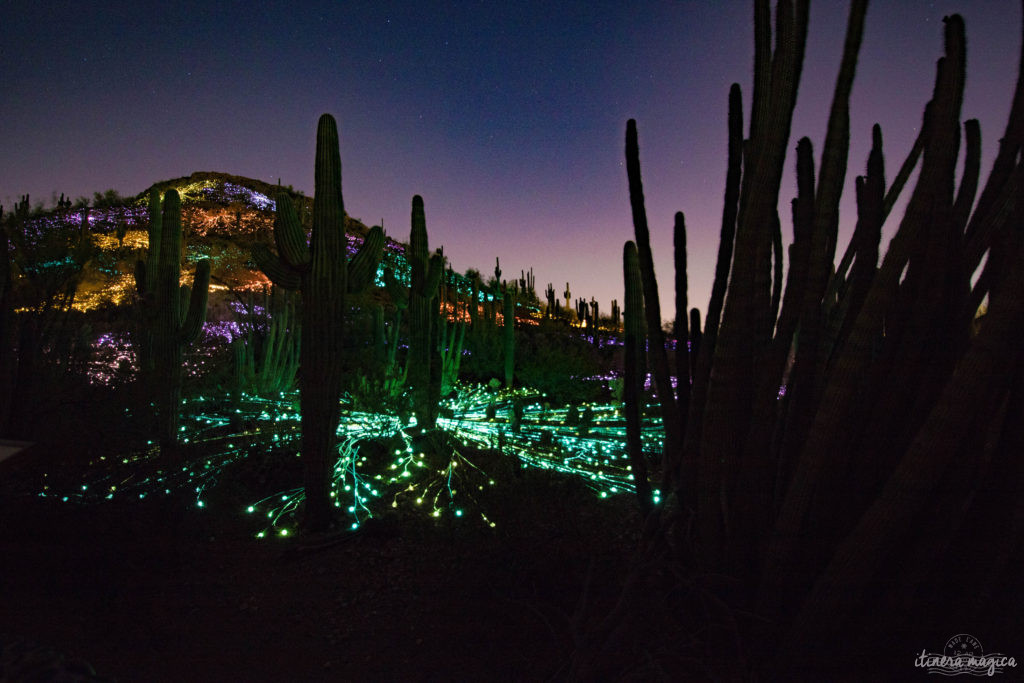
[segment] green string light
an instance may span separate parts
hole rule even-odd
[[[347,510],[353,530],[386,507],[420,509],[436,519],[448,514],[462,519],[470,507],[488,527],[495,527],[472,495],[499,484],[466,455],[474,449],[500,451],[521,465],[580,478],[601,499],[633,490],[633,476],[625,448],[625,423],[616,405],[588,405],[593,417],[585,427],[565,424],[569,407],[545,409],[536,393],[520,389],[496,391],[484,386],[460,386],[456,397],[445,403],[447,417],[438,418],[438,427],[447,437],[445,452],[428,454],[414,446],[410,431],[396,416],[358,412],[345,405],[338,431],[339,442],[330,495],[338,508]],[[64,494],[54,493],[49,483],[39,495],[60,497],[63,502],[91,503],[128,494],[141,499],[149,494],[188,490],[194,493],[197,507],[206,509],[205,493],[213,489],[232,467],[258,452],[281,458],[298,452],[301,418],[295,410],[297,396],[293,391],[270,398],[242,394],[187,399],[183,406],[182,426],[191,445],[205,454],[198,460],[164,471],[156,446],[108,461],[102,456],[84,484]],[[246,514],[262,514],[268,525],[255,537],[287,536],[297,523],[296,514],[305,500],[302,488],[274,493],[244,507]],[[363,447],[373,439],[396,443],[387,462],[372,462]],[[657,443],[658,419],[645,422],[645,447],[653,457]],[[515,429],[513,407],[517,401],[525,407]],[[653,491],[654,504],[661,503],[661,492]]]

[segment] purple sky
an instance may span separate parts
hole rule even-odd
[[[665,313],[672,309],[671,215],[682,209],[689,228],[690,306],[707,307],[719,230],[725,171],[727,94],[731,82],[740,82],[749,114],[752,71],[752,4],[749,0],[652,2],[286,2],[68,3],[4,1],[4,40],[0,42],[0,134],[0,199],[7,208],[23,192],[50,205],[54,192],[77,196],[112,188],[133,195],[157,181],[208,169],[284,183],[311,193],[316,119],[328,111],[339,121],[346,210],[369,225],[383,220],[389,235],[407,240],[411,195],[424,195],[431,247],[442,244],[456,271],[475,267],[489,275],[498,255],[506,278],[533,266],[540,296],[550,280],[560,295],[568,279],[574,298],[595,296],[606,313],[612,298],[622,300],[621,247],[632,234],[623,153],[625,121],[638,120],[646,199]],[[1021,10],[1018,0],[874,1],[869,9],[852,103],[850,169],[842,212],[841,251],[854,221],[852,176],[863,171],[873,122],[883,127],[888,177],[895,173],[916,134],[942,49],[942,15],[958,11],[966,18],[969,72],[963,115],[981,120],[985,175],[1005,125],[1020,52]],[[807,134],[819,156],[845,29],[847,2],[812,1],[807,53],[790,147]],[[780,203],[784,222],[795,187],[794,173],[788,170]]]

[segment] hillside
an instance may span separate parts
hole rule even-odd
[[[275,186],[258,180],[216,172],[198,172],[185,177],[158,182],[122,204],[88,211],[89,228],[98,253],[86,266],[75,304],[76,310],[85,311],[128,303],[133,291],[135,265],[148,248],[148,195],[154,187],[162,193],[174,188],[181,195],[185,256],[182,278],[190,282],[195,262],[203,257],[211,260],[211,292],[215,300],[221,293],[259,288],[269,285],[269,281],[257,270],[250,254],[251,245],[258,241],[271,242],[276,194],[283,191],[291,195],[307,228],[311,225],[312,200],[291,188]],[[58,209],[34,216],[29,221],[33,229],[40,231],[80,225],[82,213],[80,209]],[[345,217],[350,243],[357,245],[369,228],[357,219]],[[404,245],[389,240],[389,252],[404,252]],[[126,227],[123,239],[117,239],[118,225]]]
[[[89,209],[88,222],[92,242],[98,253],[86,263],[73,308],[81,312],[127,304],[133,295],[135,266],[138,260],[144,259],[148,245],[148,199],[151,189],[157,189],[162,194],[173,188],[181,196],[184,251],[182,283],[191,282],[196,262],[204,258],[211,260],[211,310],[216,310],[218,301],[242,291],[265,288],[271,283],[257,268],[250,255],[252,244],[261,241],[272,244],[276,194],[284,191],[291,196],[306,231],[312,227],[312,199],[291,188],[274,185],[258,180],[216,172],[196,172],[189,176],[157,182],[137,195],[111,205]],[[81,208],[63,208],[35,214],[28,219],[26,231],[40,235],[49,230],[77,230],[83,217]],[[404,257],[406,244],[388,237],[382,264],[403,280],[408,276],[408,265]],[[355,252],[369,228],[357,218],[345,216],[350,255]],[[449,271],[446,281],[463,293],[470,293],[470,282],[465,276]],[[536,311],[536,303],[531,290],[531,299],[521,303]],[[124,236],[118,239],[118,228],[124,225]],[[501,298],[495,290],[490,296]]]

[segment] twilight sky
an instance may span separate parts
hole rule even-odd
[[[312,193],[315,126],[320,113],[329,112],[339,121],[346,211],[370,225],[383,221],[389,235],[407,241],[411,195],[424,196],[431,247],[442,245],[456,271],[474,267],[489,275],[498,255],[507,279],[533,266],[540,296],[550,280],[560,296],[568,279],[574,297],[596,297],[606,313],[613,297],[622,301],[621,248],[632,232],[623,155],[625,121],[637,118],[649,221],[666,317],[672,306],[672,215],[684,210],[689,230],[690,305],[706,309],[716,255],[725,173],[727,92],[732,81],[740,83],[749,115],[753,55],[751,0],[650,2],[545,2],[537,0],[466,2],[73,2],[0,0],[5,30],[0,46],[0,201],[9,209],[20,193],[48,203],[61,191],[74,197],[112,188],[134,195],[156,181],[207,170],[278,181]],[[981,120],[985,176],[1008,114],[1020,51],[1022,13],[1018,0],[873,0],[868,15],[852,102],[850,166],[842,211],[841,251],[855,219],[852,182],[865,165],[872,123],[882,124],[889,179],[910,149],[933,84],[935,61],[942,53],[942,16],[959,11],[967,21],[968,65],[964,117]],[[811,7],[808,46],[790,147],[807,134],[819,156],[845,29],[847,2],[815,0]],[[795,187],[795,174],[788,169],[779,207],[785,224]]]

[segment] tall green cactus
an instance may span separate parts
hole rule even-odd
[[[403,312],[408,309],[409,299],[409,288],[402,285],[394,274],[393,270],[387,269],[384,273],[385,290],[388,294],[395,308],[394,316],[390,328],[384,330],[385,340],[385,350],[383,362],[383,377],[385,385],[388,389],[388,395],[395,396],[405,387],[408,369],[408,363],[399,367],[397,351],[398,350]]]
[[[642,446],[640,398],[642,394],[643,384],[642,376],[645,335],[644,303],[640,267],[635,243],[628,241],[624,244],[623,263],[625,289],[624,362],[624,377],[623,398],[626,423],[626,443],[641,512],[645,517],[651,512],[653,503]]]
[[[457,381],[461,367],[462,355],[468,323],[462,321],[459,312],[459,298],[457,289],[454,285],[450,289],[446,286],[442,290],[440,298],[442,302],[442,306],[438,319],[439,326],[438,343],[438,348],[440,368],[439,396],[446,396],[451,392]],[[454,321],[449,323],[446,303],[450,294],[452,296],[451,303]],[[447,282],[454,282],[454,274],[450,268],[448,272]]]
[[[651,247],[643,192],[636,121],[631,118],[627,123],[625,147],[626,166],[633,223],[644,293],[644,310],[647,324],[649,345],[648,359],[653,371],[654,382],[658,396],[666,438],[663,451],[664,470],[667,488],[675,487],[675,468],[674,463],[678,462],[681,451],[683,426],[681,422],[679,408],[671,383],[665,340],[661,327],[661,309]],[[682,224],[682,213],[675,220]]]
[[[515,311],[516,303],[514,289],[506,286],[502,295],[503,305],[503,355],[505,387],[509,388],[513,387],[514,377],[515,329]]]
[[[262,298],[265,324],[265,329],[257,331],[255,299],[250,291],[247,305],[248,323],[246,335],[233,338],[232,344],[235,360],[236,387],[241,391],[262,396],[274,395],[293,389],[299,366],[299,350],[301,346],[301,332],[296,315],[297,303],[294,293],[272,287],[273,291],[264,291]]]
[[[726,520],[730,518],[731,493],[737,476],[747,476],[739,462],[756,470],[756,486],[761,487],[765,462],[748,463],[743,457],[744,448],[760,445],[743,429],[737,430],[737,424],[747,424],[758,392],[758,358],[771,339],[774,320],[770,321],[772,238],[786,151],[802,66],[808,19],[808,0],[779,2],[773,50],[770,26],[765,23],[755,34],[755,83],[749,139],[744,145],[744,171],[740,189],[732,268],[712,359],[713,381],[709,382],[703,413],[698,454],[697,478],[693,487],[698,512],[697,533],[701,561],[713,566],[720,562],[725,548]],[[755,506],[744,501],[740,533],[748,533],[746,510]]]
[[[149,314],[153,332],[153,381],[156,391],[159,442],[162,448],[172,448],[178,441],[178,430],[183,372],[184,348],[198,339],[205,319],[210,275],[209,260],[201,260],[197,264],[192,288],[180,285],[181,271],[180,256],[182,249],[181,205],[177,190],[168,190],[163,201],[158,266],[156,270],[153,304]]]
[[[471,290],[469,306],[469,316],[470,328],[475,336],[478,332],[478,321],[480,317],[479,307],[480,287],[480,279],[478,274],[471,280]]]
[[[258,244],[253,247],[253,256],[258,266],[277,286],[301,291],[303,336],[300,351],[300,405],[302,424],[302,453],[306,501],[303,525],[307,531],[322,531],[330,526],[333,511],[329,494],[331,470],[337,455],[335,447],[342,383],[342,356],[346,292],[360,289],[371,282],[382,254],[384,238],[382,228],[372,228],[350,265],[347,256],[341,178],[341,164],[337,126],[333,116],[324,113],[318,122],[311,240],[309,244],[290,197],[283,193],[278,195],[274,232],[278,254],[273,254],[266,245]]]
[[[794,238],[783,292],[777,212],[778,186],[802,58],[807,0],[780,0],[774,51],[768,0],[755,0],[755,89],[750,137],[740,159],[739,91],[730,96],[730,159],[720,267],[702,341],[698,318],[690,322],[696,365],[678,506],[667,509],[634,569],[640,577],[664,552],[701,574],[730,577],[720,596],[773,622],[761,651],[777,653],[763,674],[772,680],[785,678],[793,661],[829,657],[853,636],[859,653],[878,642],[866,633],[878,613],[893,615],[892,632],[908,632],[924,620],[970,617],[981,607],[1002,609],[996,594],[983,607],[973,586],[1005,583],[1014,541],[997,540],[983,562],[977,560],[977,529],[1001,529],[991,535],[1017,536],[1024,527],[1022,444],[1024,297],[1024,248],[1019,229],[1024,211],[1014,199],[1024,183],[1019,151],[1024,144],[1024,52],[1009,123],[993,171],[978,194],[980,131],[973,120],[963,124],[966,147],[963,176],[956,182],[966,55],[964,24],[959,16],[946,17],[946,45],[918,139],[889,189],[885,185],[880,128],[874,127],[866,177],[857,179],[858,226],[839,268],[834,269],[838,204],[847,165],[849,95],[866,9],[864,0],[852,1],[846,41],[817,180],[810,141],[802,138],[796,147],[797,197],[793,206]],[[880,229],[920,158],[918,180],[883,260],[878,264]],[[610,645],[628,605],[605,622],[574,663],[577,677]],[[991,312],[972,326],[973,307],[987,295]],[[980,276],[972,279],[986,250],[989,258]]]
[[[431,429],[436,422],[438,407],[432,399],[431,377],[439,371],[434,331],[437,312],[437,293],[444,266],[443,257],[439,253],[429,254],[423,199],[417,194],[412,200],[410,241],[407,256],[411,268],[409,298],[409,345],[407,378],[411,390],[417,425],[424,429]]]
[[[683,212],[677,212],[674,217],[673,235],[675,274],[675,316],[673,326],[676,346],[675,350],[677,414],[679,429],[675,452],[666,452],[663,457],[664,476],[663,489],[668,490],[681,479],[682,447],[685,440],[691,392],[692,392],[690,365],[691,352],[689,343],[688,316],[688,288],[686,230],[685,218]]]
[[[681,458],[681,480],[685,482],[696,481],[704,410],[723,305],[731,268],[739,203],[743,150],[743,123],[742,96],[740,86],[734,82],[730,88],[728,100],[727,130],[728,134],[726,183],[719,244],[712,290],[705,318],[705,327],[699,354],[696,348],[690,351],[696,360],[691,389],[690,407],[686,420],[686,431]]]

